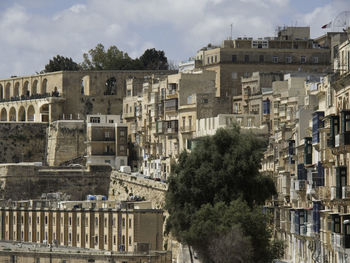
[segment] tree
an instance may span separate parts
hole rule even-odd
[[[83,54],[83,61],[81,65],[84,70],[151,70],[168,69],[167,59],[165,56],[164,51],[158,51],[154,49],[149,49],[145,51],[143,55],[138,58],[134,59],[130,58],[128,54],[120,50],[115,46],[110,46],[106,51],[104,46],[100,43],[93,49],[89,50],[89,52]]]
[[[144,69],[151,70],[167,70],[169,66],[168,63],[167,59],[164,52],[165,51],[157,50],[154,48],[150,49],[147,49],[142,56],[140,56],[139,60],[140,60],[144,67]]]
[[[132,69],[135,64],[133,60],[128,56],[128,54],[121,51],[114,45],[110,46],[106,52],[104,47],[100,42],[94,49],[90,49],[88,53],[83,53],[83,61],[81,65],[84,70],[125,70]]]
[[[75,71],[80,70],[80,66],[70,58],[58,55],[49,60],[49,62],[46,66],[45,64],[45,68],[42,72],[46,73],[50,72],[61,71]]]
[[[235,227],[241,228],[245,236],[252,239],[253,253],[251,257],[254,262],[267,262],[276,256],[275,245],[269,241],[271,234],[267,228],[265,217],[257,206],[263,204],[265,200],[276,192],[272,179],[259,174],[260,162],[263,156],[263,151],[266,146],[265,142],[251,133],[247,134],[241,134],[239,127],[235,126],[230,129],[219,129],[214,136],[205,138],[198,143],[191,153],[183,152],[179,157],[179,162],[172,168],[173,174],[169,179],[169,186],[166,196],[166,209],[170,212],[166,227],[179,241],[194,247],[205,262],[214,262],[209,253],[210,240],[219,236],[224,236]]]

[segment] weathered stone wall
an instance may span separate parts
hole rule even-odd
[[[123,174],[114,170],[111,174],[111,179],[109,191],[109,200],[124,200],[130,196],[130,194],[137,195],[141,197],[145,197],[146,201],[152,201],[153,208],[163,208],[165,200],[165,193],[167,190],[167,184],[149,179]]]
[[[47,123],[23,123],[5,122],[0,124],[0,163],[13,163],[24,162],[43,162],[45,155],[46,137],[46,133]]]
[[[71,196],[71,200],[84,200],[88,194],[107,195],[110,181],[110,168],[106,166],[100,167],[93,167],[89,170],[72,168],[44,167],[36,166],[28,164],[6,164],[0,165],[0,199],[10,199],[14,200],[33,199],[40,198],[42,193],[57,192],[65,193]]]
[[[85,125],[83,121],[57,121],[50,124],[48,129],[47,162],[49,166],[55,166],[59,165],[64,162],[86,155],[86,143],[85,145],[86,138]]]

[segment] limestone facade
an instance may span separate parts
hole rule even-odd
[[[303,27],[287,27],[280,29],[276,37],[267,37],[259,39],[254,39],[245,37],[232,40],[224,40],[221,46],[208,45],[197,52],[196,57],[201,63],[200,67],[207,70],[211,70],[216,72],[216,96],[221,97],[233,97],[241,94],[241,78],[250,76],[252,72],[261,72],[265,73],[272,72],[278,72],[285,73],[299,71],[311,73],[317,73],[328,72],[331,68],[331,49],[333,44],[326,41],[322,38],[315,40],[311,39],[309,33],[311,29]]]
[[[35,122],[50,122],[63,119],[85,119],[87,114],[121,114],[122,110],[122,100],[126,93],[126,79],[133,77],[143,77],[154,73],[163,74],[169,73],[169,71],[79,71],[73,72],[65,71],[57,72],[20,77],[15,77],[0,80],[0,120],[4,122],[6,121]]]
[[[152,250],[162,250],[163,240],[163,211],[150,208],[149,202],[133,202],[101,201],[94,200],[82,201],[65,201],[46,199],[34,200],[12,202],[8,201],[1,206],[0,211],[0,219],[1,223],[0,234],[1,240],[40,243],[83,248],[89,248],[112,251],[118,251],[135,252],[139,249],[138,246],[143,245],[148,248],[145,252]]]

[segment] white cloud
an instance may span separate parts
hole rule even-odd
[[[79,63],[82,59],[83,52],[95,47],[97,43],[102,43],[107,48],[111,45],[115,45],[133,57],[140,56],[146,48],[154,47],[165,51],[167,57],[171,60],[182,60],[192,55],[204,45],[210,43],[217,44],[230,35],[230,25],[233,24],[233,37],[244,36],[261,37],[273,35],[275,27],[284,23],[287,17],[295,21],[299,21],[298,25],[308,24],[314,27],[319,27],[329,22],[341,8],[345,9],[347,0],[335,0],[330,4],[316,8],[308,14],[289,14],[294,1],[287,0],[137,0],[87,0],[82,4],[74,4],[65,8],[61,8],[57,0],[57,11],[49,14],[42,14],[35,11],[38,5],[33,6],[34,1],[17,0],[15,4],[4,10],[0,10],[0,29],[2,34],[1,49],[7,51],[0,53],[0,77],[6,77],[12,75],[30,74],[41,70],[50,58],[58,54],[71,57]],[[314,30],[313,34],[320,33]]]

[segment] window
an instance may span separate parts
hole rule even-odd
[[[114,235],[113,238],[113,244],[116,245],[116,235]]]
[[[129,220],[129,228],[132,228],[132,221],[130,217]]]
[[[80,217],[77,217],[77,226],[81,225],[80,224]]]
[[[232,75],[231,76],[233,80],[237,79],[237,72],[232,72]]]
[[[232,55],[232,62],[237,62],[237,55]]]
[[[79,241],[80,237],[79,234],[77,234],[77,242],[81,242]]]
[[[188,117],[189,129],[191,129],[192,125],[192,116],[190,116]]]
[[[262,63],[264,62],[264,55],[260,55],[259,58],[259,62]]]
[[[249,55],[245,55],[244,58],[244,62],[247,63],[249,62]]]
[[[85,239],[86,243],[88,243],[88,234],[86,234],[86,238]]]
[[[116,227],[116,218],[113,218],[113,227]]]
[[[104,95],[115,95],[117,92],[116,87],[117,89],[117,85],[116,80],[114,77],[109,78],[106,82],[105,85],[106,86],[105,89]]]
[[[73,218],[69,217],[69,224],[71,227],[72,223],[72,219]]]
[[[278,58],[279,57],[275,56],[273,58],[273,63],[278,63]]]
[[[104,235],[104,243],[107,244],[107,235]]]
[[[301,60],[299,61],[303,64],[306,63],[306,57],[305,56],[301,56]]]
[[[313,57],[313,63],[316,64],[320,61],[319,60],[318,57]]]
[[[48,218],[49,217],[45,216],[45,225],[49,224],[48,223]]]
[[[209,56],[207,59],[207,64],[209,64]]]
[[[132,238],[133,237],[129,236],[129,244],[131,247],[132,243]]]
[[[211,63],[213,63],[213,55],[211,58]]]
[[[95,226],[98,226],[98,217],[95,217]]]
[[[114,123],[114,120],[109,120],[109,123]]]
[[[122,238],[122,244],[126,245],[125,244],[125,235],[123,235]]]
[[[203,104],[207,104],[208,102],[208,98],[204,98],[203,100]]]
[[[125,227],[125,218],[123,218],[122,221],[122,226]]]
[[[217,56],[215,56],[214,62],[217,63]]]
[[[104,218],[104,225],[107,226],[107,218]]]
[[[292,57],[288,56],[286,58],[286,63],[288,64],[292,63]]]
[[[95,245],[98,245],[98,236],[95,236]]]
[[[185,127],[185,123],[186,117],[182,117],[182,126]]]
[[[100,117],[90,117],[90,123],[100,123]]]

